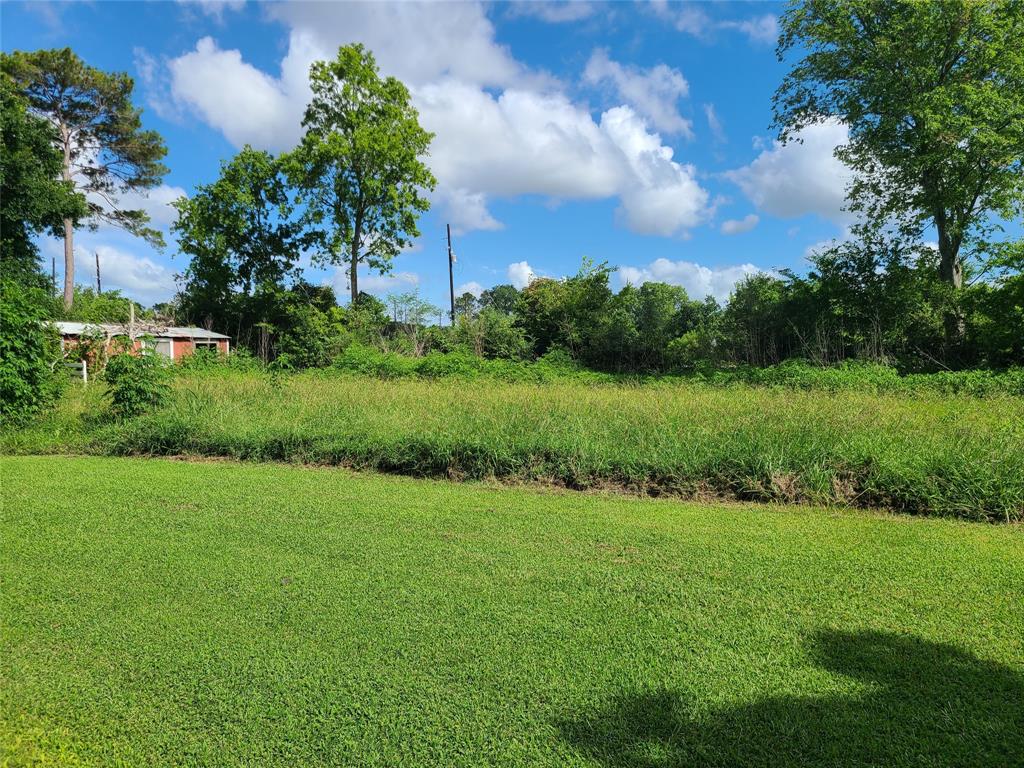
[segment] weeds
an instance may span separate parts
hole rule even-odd
[[[1024,423],[1020,398],[994,394],[986,399],[919,392],[913,397],[840,389],[833,391],[671,381],[654,384],[607,383],[597,386],[567,377],[538,384],[456,377],[396,380],[323,372],[269,374],[216,368],[177,377],[165,405],[124,423],[110,424],[81,418],[89,408],[66,403],[53,415],[23,430],[4,434],[0,448],[10,453],[72,452],[127,455],[185,454],[351,466],[419,476],[546,482],[581,489],[614,486],[643,494],[883,507],[906,512],[995,521],[1024,519]]]

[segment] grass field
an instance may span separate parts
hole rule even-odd
[[[985,398],[930,393],[915,395],[849,390],[831,392],[679,383],[591,384],[568,380],[541,384],[446,380],[399,380],[313,373],[292,375],[217,371],[178,376],[167,405],[133,421],[118,425],[103,417],[102,387],[74,388],[58,410],[27,429],[3,434],[0,449],[9,453],[78,452],[123,455],[183,454],[346,465],[428,477],[491,478],[552,483],[572,488],[615,487],[646,493],[701,499],[717,498],[867,506],[979,520],[1024,520],[1024,398],[1002,395]]]
[[[1010,766],[1024,764],[1024,535],[1020,527],[801,508],[695,505],[672,501],[532,491],[279,465],[53,457],[4,457],[0,533],[0,739],[8,764],[118,765],[633,766]]]

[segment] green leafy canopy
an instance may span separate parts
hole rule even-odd
[[[781,60],[792,54],[799,57],[774,96],[774,119],[784,141],[796,139],[802,127],[836,118],[850,127],[849,143],[837,150],[837,155],[858,173],[850,191],[850,206],[873,222],[896,222],[902,234],[920,238],[926,227],[936,227],[942,279],[959,289],[963,279],[963,248],[974,256],[992,250],[1000,219],[1011,220],[1024,214],[1024,5],[1020,0],[917,2],[897,0],[807,0],[791,5],[782,18],[778,54]]]
[[[389,271],[393,258],[418,235],[417,219],[430,205],[423,192],[434,188],[436,181],[423,160],[433,136],[419,125],[418,114],[412,105],[408,89],[394,77],[381,78],[373,55],[361,45],[342,46],[335,60],[316,62],[311,69],[312,98],[302,122],[307,131],[300,145],[287,159],[291,175],[300,188],[309,223],[316,233],[317,259],[322,263],[348,263],[352,301],[358,298],[357,266],[361,261],[382,272]]]

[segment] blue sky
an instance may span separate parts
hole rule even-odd
[[[456,285],[474,290],[509,281],[522,285],[532,274],[558,277],[576,272],[584,256],[619,267],[613,284],[653,279],[682,284],[695,299],[709,293],[723,299],[737,278],[759,269],[804,268],[807,249],[846,231],[842,203],[847,174],[831,153],[847,134],[840,124],[810,128],[803,143],[779,147],[770,128],[771,97],[786,68],[774,58],[777,4],[728,2],[688,4],[581,3],[455,4],[313,3],[263,4],[230,2],[123,2],[2,4],[3,50],[72,46],[90,65],[133,74],[146,125],[166,137],[169,171],[163,185],[139,202],[165,230],[174,218],[167,202],[217,178],[219,163],[247,142],[276,152],[295,146],[306,100],[308,65],[352,41],[373,49],[383,70],[409,84],[424,125],[436,133],[430,161],[439,182],[415,248],[397,258],[391,277],[365,276],[360,285],[380,295],[415,288],[438,306],[447,303],[446,222],[456,231]],[[104,287],[118,287],[147,304],[169,298],[186,261],[170,238],[163,254],[114,229],[80,232],[77,255],[84,268],[98,250],[104,267]],[[332,283],[345,300],[345,276],[332,269],[306,271],[309,280]],[[41,243],[46,258],[63,253],[58,240]],[[79,283],[91,279],[91,271],[79,269]]]

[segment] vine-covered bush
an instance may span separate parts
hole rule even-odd
[[[44,322],[45,294],[37,289],[24,287],[10,281],[0,283],[0,417],[5,423],[22,421],[51,402],[58,393],[63,379],[63,369],[57,367],[60,361],[59,338],[55,330]]]
[[[104,374],[107,384],[113,414],[119,418],[128,418],[139,415],[158,405],[163,401],[168,389],[166,381],[166,371],[161,357],[152,349],[144,349],[136,353],[123,353],[115,355],[109,360]]]

